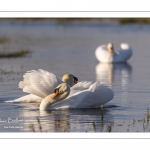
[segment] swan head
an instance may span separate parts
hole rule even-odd
[[[107,44],[107,48],[109,53],[114,54],[113,42],[112,44],[111,42]]]
[[[77,82],[78,84],[78,78],[71,74],[65,74],[64,76],[63,74],[62,81],[64,82],[71,86],[74,86]]]
[[[40,110],[50,110],[50,106],[55,103],[60,101],[66,98],[70,93],[70,87],[67,83],[63,83],[59,85],[55,88],[54,93],[53,93],[49,95],[43,99],[40,105]]]
[[[53,94],[52,94],[51,98],[57,100],[56,102],[64,99],[70,94],[70,87],[67,83],[63,83],[59,85],[58,85],[55,89]]]

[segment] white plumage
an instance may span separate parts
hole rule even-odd
[[[60,84],[61,83],[63,82],[53,74],[47,71],[40,69],[38,71],[34,70],[29,71],[23,76],[24,80],[20,82],[18,86],[23,89],[23,93],[24,92],[30,93],[43,98],[48,95],[50,94],[48,93],[52,93],[56,86]]]
[[[54,109],[73,108],[87,108],[96,107],[102,105],[103,105],[113,99],[114,95],[113,91],[108,87],[104,85],[100,84],[100,82],[98,81],[92,84],[91,82],[87,81],[82,81],[84,82],[79,82],[70,88],[69,92],[70,92],[69,96],[62,100],[58,102],[51,105],[49,109]],[[7,101],[10,102],[40,102],[43,104],[44,100],[54,93],[56,87],[57,87],[63,82],[59,79],[53,74],[44,70],[39,69],[38,71],[34,70],[27,72],[24,76],[24,80],[19,83],[19,87],[23,89],[23,91],[30,93],[31,94],[22,97],[18,99],[11,101]]]
[[[95,52],[95,54],[96,58],[100,61],[98,62],[105,63],[119,63],[126,62],[132,55],[132,50],[129,45],[130,44],[125,43],[121,43],[120,48],[121,46],[121,50],[118,51],[113,54],[109,53],[107,45],[102,45],[97,48]]]
[[[44,70],[40,69],[38,70],[33,70],[29,71],[23,75],[23,81],[20,81],[18,85],[19,87],[19,88],[23,89],[23,92],[30,93],[30,94],[14,100],[8,102],[41,102],[43,98],[44,98],[50,94],[54,92],[54,90],[58,85],[62,83],[62,81],[58,78],[54,74]],[[85,89],[89,88],[89,87],[92,83],[88,81],[84,81],[86,82],[79,82],[73,87],[71,93],[69,94],[73,94],[79,91],[85,90]]]
[[[98,81],[93,84],[87,89],[73,94],[74,95],[70,95],[65,99],[61,101],[51,105],[50,109],[55,109],[72,108],[91,108],[96,107],[102,105],[103,105],[113,99],[114,95],[113,91],[108,87],[104,85],[100,84],[100,82]]]
[[[83,82],[78,82],[78,83],[71,87],[70,94],[68,95],[72,95],[80,91],[82,91],[89,88],[92,84],[92,82],[88,81],[81,81]]]

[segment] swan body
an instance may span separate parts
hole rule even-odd
[[[44,98],[50,94],[53,93],[54,89],[60,84],[64,82],[65,82],[70,86],[72,86],[76,84],[78,80],[74,75],[70,74],[66,74],[62,77],[62,81],[58,78],[54,74],[49,72],[45,70],[40,69],[38,70],[33,70],[26,72],[23,76],[23,81],[20,81],[18,85],[23,91],[24,92],[29,93],[29,95],[26,95],[22,97],[8,102],[41,102],[43,98]]]
[[[122,63],[127,61],[132,55],[132,50],[128,44],[126,43],[121,43],[120,48],[121,46],[121,50],[117,51],[119,52],[114,52],[113,48],[113,44],[111,43],[110,42],[107,46],[105,45],[104,44],[100,46],[96,49],[95,54],[96,58],[100,61],[98,62],[105,63]]]
[[[76,83],[75,85],[71,87],[68,83],[62,83],[62,81],[55,76],[55,75],[43,70],[39,70],[37,71],[31,71],[24,75],[24,80],[19,83],[19,87],[23,89],[23,91],[30,93],[29,95],[24,96],[19,99],[7,102],[40,102],[40,110],[63,109],[61,108],[87,108],[96,107],[102,105],[103,105],[113,99],[114,95],[113,91],[109,88],[107,86],[103,85],[98,81],[92,84],[91,82],[85,81]],[[49,76],[53,77],[54,81],[49,80]]]
[[[93,84],[87,89],[82,91],[77,92],[67,97],[67,98],[60,101],[51,105],[50,109],[56,109],[73,108],[91,108],[103,105],[113,99],[114,95],[113,91],[108,87],[104,85],[100,84],[100,82],[98,81]],[[71,88],[73,88],[72,86]]]

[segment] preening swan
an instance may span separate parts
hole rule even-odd
[[[70,92],[70,87],[65,83],[63,83],[57,86],[53,94],[51,94],[43,99],[40,105],[40,110],[50,110],[54,109],[73,108],[89,108],[96,107],[102,105],[103,105],[113,99],[114,95],[113,91],[109,88],[107,86],[101,85],[99,81],[98,81],[93,84],[87,89],[82,91],[80,91],[72,95],[68,96]]]
[[[13,102],[41,102],[41,100],[53,92],[56,87],[63,82],[66,82],[69,86],[73,86],[74,85],[78,82],[78,78],[71,74],[66,74],[62,77],[62,81],[58,78],[54,74],[49,72],[45,70],[40,69],[38,70],[33,70],[26,72],[23,76],[23,81],[20,81],[18,85],[19,87],[19,88],[23,89],[23,92],[30,93],[30,94],[17,99],[13,100]]]
[[[49,95],[43,99],[40,105],[40,110],[50,110],[51,105],[64,99],[68,96],[70,92],[70,88],[68,84],[67,83],[63,83],[59,85],[58,85],[54,91],[54,93]]]
[[[97,48],[95,52],[95,54],[96,58],[100,61],[98,62],[105,63],[119,63],[126,62],[132,55],[132,50],[129,45],[130,44],[124,43],[122,43],[120,44],[121,50],[120,50],[116,52],[114,51],[114,47],[112,43],[108,43],[107,47],[106,45],[102,45]]]
[[[25,92],[31,93],[28,95],[12,101],[7,101],[10,102],[41,102],[40,106],[40,110],[58,109],[61,108],[85,108],[96,107],[100,105],[103,105],[112,99],[114,95],[112,90],[106,86],[103,85],[98,81],[93,84],[92,83],[88,81],[78,82],[78,79],[72,75],[65,75],[64,78],[68,78],[69,79],[65,80],[67,82],[67,80],[72,81],[72,79],[75,85],[71,87],[68,83],[61,83],[63,82],[59,79],[53,74],[44,70],[39,70],[37,71],[33,70],[29,72],[27,72],[24,76],[24,80],[19,83],[19,87],[23,89],[24,93]],[[55,91],[54,93],[52,92]]]

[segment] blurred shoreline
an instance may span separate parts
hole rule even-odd
[[[116,23],[121,25],[128,24],[150,24],[150,18],[0,18],[0,21],[9,21],[14,22],[19,21],[26,22],[30,22],[47,21],[53,21],[57,23],[72,23],[76,22],[81,23],[91,22],[95,22],[95,21],[99,23],[105,22]]]

